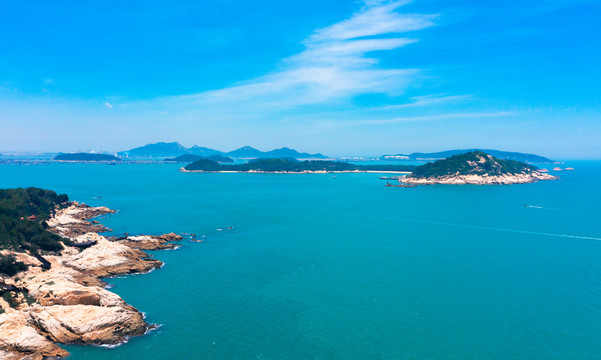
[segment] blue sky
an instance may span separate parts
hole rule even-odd
[[[601,159],[601,68],[601,27],[597,25],[601,9],[599,1],[533,0],[468,0],[363,1],[269,0],[255,2],[234,0],[176,1],[110,1],[95,2],[0,1],[0,151],[117,151],[156,141],[178,141],[187,146],[195,144],[227,151],[246,144],[262,149],[289,146],[305,151],[339,155],[373,155],[466,148],[494,148],[535,153],[559,159]]]

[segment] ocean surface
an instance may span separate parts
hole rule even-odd
[[[69,198],[96,206],[105,205],[119,211],[100,220],[118,234],[196,233],[204,242],[183,241],[179,250],[152,252],[166,266],[149,274],[108,279],[114,291],[145,314],[150,323],[160,324],[160,328],[116,348],[66,346],[74,359],[566,359],[601,359],[601,162],[569,162],[577,171],[559,173],[561,180],[509,186],[469,186],[438,185],[413,188],[385,188],[379,174],[249,174],[179,173],[179,165],[148,164],[111,166],[90,164],[0,165],[0,187],[42,187],[69,194]]]

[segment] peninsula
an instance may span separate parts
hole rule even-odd
[[[70,354],[55,343],[114,345],[127,341],[129,337],[142,335],[155,327],[145,322],[142,313],[121,299],[118,295],[107,290],[102,277],[136,273],[144,273],[162,266],[161,262],[143,251],[176,247],[173,241],[181,240],[181,236],[172,233],[158,236],[145,235],[108,238],[97,233],[110,230],[95,221],[86,221],[94,217],[115,212],[105,207],[91,207],[77,202],[69,201],[67,195],[58,195],[52,191],[35,188],[0,190],[0,280],[0,359],[21,359],[64,358]]]
[[[298,161],[294,159],[261,159],[242,164],[228,165],[223,165],[208,159],[200,159],[182,168],[182,172],[232,172],[277,173],[315,173],[338,172],[389,172],[408,173],[417,167],[409,165],[358,165],[342,162],[319,160],[314,160]]]
[[[480,151],[475,151],[457,155],[441,160],[425,164],[414,169],[412,173],[398,181],[407,184],[476,184],[481,185],[530,183],[542,180],[554,180],[558,178],[540,171],[534,166],[516,160],[502,160]]]

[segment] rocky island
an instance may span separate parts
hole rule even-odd
[[[412,173],[398,181],[407,184],[476,184],[481,185],[530,183],[542,180],[555,180],[557,177],[544,173],[534,166],[516,160],[502,160],[480,151],[473,151],[466,153],[452,156],[445,159],[425,164],[414,169]]]
[[[51,191],[35,188],[0,190],[0,359],[22,359],[64,358],[69,354],[55,343],[93,344],[97,345],[122,343],[132,336],[143,335],[154,327],[145,321],[142,313],[122,300],[118,295],[107,290],[103,277],[126,274],[143,273],[161,267],[162,263],[143,251],[175,247],[172,241],[181,240],[181,236],[172,233],[159,236],[142,235],[110,238],[97,233],[110,230],[90,218],[115,212],[105,207],[91,207],[77,202],[69,201],[67,195],[58,195]]]

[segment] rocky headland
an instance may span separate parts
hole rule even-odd
[[[12,276],[0,275],[0,359],[37,359],[64,358],[69,354],[56,343],[92,344],[96,345],[124,343],[129,337],[143,335],[154,327],[145,321],[142,313],[122,300],[118,295],[107,290],[103,277],[136,273],[144,273],[161,267],[163,263],[142,250],[149,250],[174,248],[173,241],[181,240],[181,236],[172,233],[159,236],[144,235],[119,237],[106,237],[97,233],[109,230],[101,224],[90,222],[91,218],[115,212],[105,207],[92,207],[75,202],[71,202],[54,212],[46,222],[47,230],[57,234],[65,239],[62,251],[54,255],[2,250],[1,255],[9,255],[28,266],[27,270]]]

